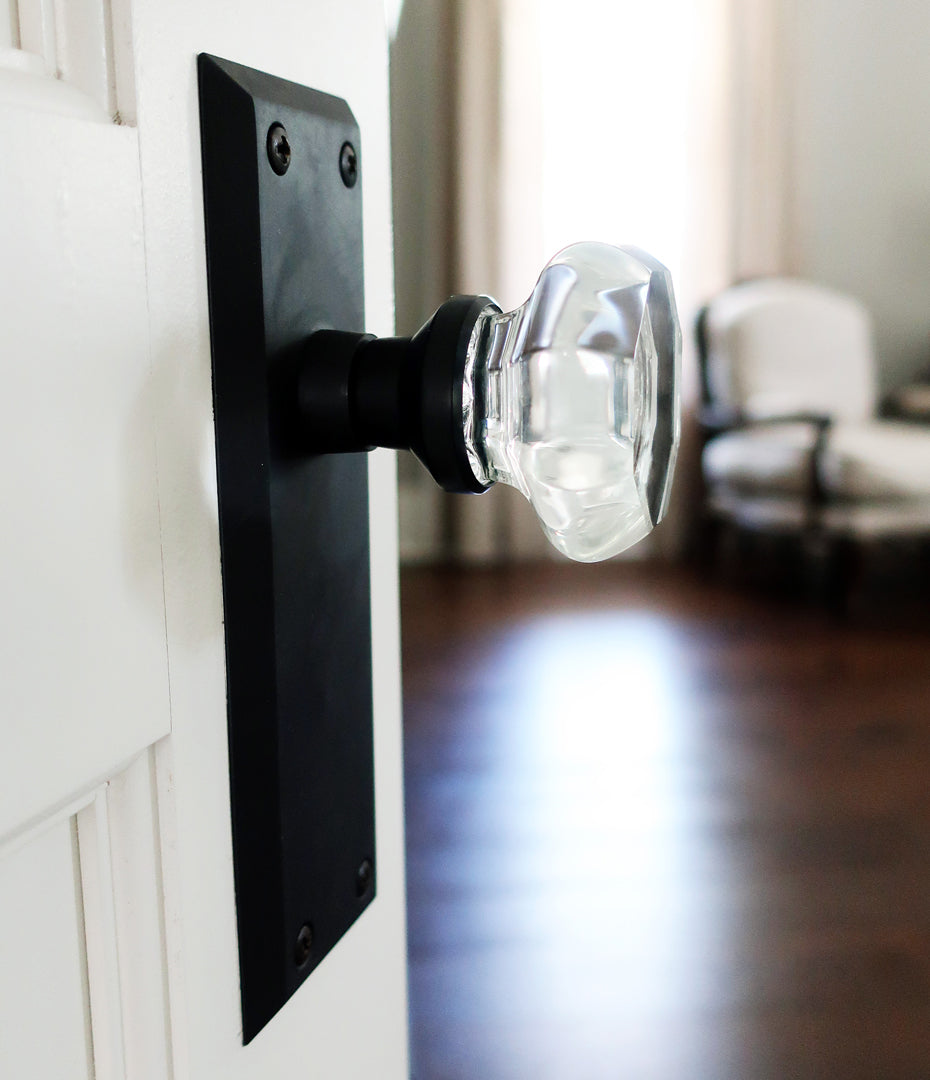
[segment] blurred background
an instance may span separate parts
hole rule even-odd
[[[683,439],[670,515],[626,556],[596,567],[571,566],[552,552],[522,495],[499,484],[482,498],[442,494],[412,456],[399,456],[405,697],[411,1035],[417,1080],[540,1078],[922,1078],[930,1074],[930,557],[930,5],[916,0],[389,0],[397,333],[412,333],[452,292],[489,292],[506,310],[524,301],[547,259],[569,242],[592,239],[644,247],[672,269],[683,332]]]

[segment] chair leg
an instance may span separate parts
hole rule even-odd
[[[760,537],[756,531],[737,524],[734,529],[733,562],[734,574],[737,584],[741,587],[758,588],[764,576],[760,571]]]
[[[862,555],[858,542],[850,536],[840,536],[833,541],[828,551],[825,573],[824,593],[827,609],[844,620],[849,615],[852,596],[855,585],[861,571]]]
[[[772,576],[777,593],[795,597],[803,596],[805,589],[805,555],[801,538],[797,534],[783,533],[773,537],[773,550],[774,564]]]
[[[717,515],[704,511],[698,521],[694,536],[693,556],[695,565],[703,576],[709,578],[713,577],[717,568],[719,547],[723,525],[722,521]]]
[[[918,549],[918,570],[920,581],[921,596],[925,599],[930,591],[930,539],[925,539],[919,542]]]

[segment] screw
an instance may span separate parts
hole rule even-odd
[[[284,175],[288,169],[292,153],[286,130],[280,123],[275,123],[269,129],[266,141],[266,146],[269,162],[274,172],[278,175]]]
[[[298,967],[302,967],[308,960],[311,953],[313,941],[313,931],[310,923],[306,923],[301,928],[297,936],[294,952],[294,959],[295,963]]]
[[[355,881],[357,897],[362,898],[369,890],[373,881],[374,872],[371,860],[366,858],[357,869]]]
[[[355,186],[358,178],[358,157],[355,148],[351,143],[347,141],[341,147],[339,162],[340,173],[343,181],[346,187],[351,188]]]

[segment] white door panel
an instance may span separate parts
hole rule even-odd
[[[93,1072],[89,1006],[86,990],[86,961],[75,819],[70,814],[8,851],[0,850],[0,927],[5,928],[0,940],[0,1062],[28,1062],[31,1072],[24,1075],[92,1080]],[[15,980],[6,977],[12,970],[18,974]]]
[[[0,351],[4,364],[0,414],[0,500],[6,524],[0,532],[0,691],[5,718],[4,751],[0,758],[0,837],[102,778],[170,728],[152,410],[149,391],[148,328],[138,144],[135,129],[114,126],[87,101],[88,120],[67,113],[82,96],[53,80],[7,71],[7,87],[15,84],[20,104],[0,103],[0,234],[4,239],[0,270]],[[48,110],[62,101],[65,116]]]
[[[221,0],[81,0],[93,26],[104,11],[104,69],[69,61],[103,101],[49,79],[42,91],[59,104],[35,121],[4,87],[23,73],[0,72],[0,223],[0,336],[5,392],[0,403],[0,481],[6,525],[0,536],[0,633],[4,751],[0,758],[0,834],[15,842],[78,795],[109,781],[82,813],[81,887],[86,975],[72,1006],[90,1015],[96,1075],[187,1078],[362,1077],[399,1080],[407,1075],[394,458],[387,452],[372,455],[371,497],[378,897],[279,1014],[245,1049],[241,1041],[226,742],[224,635],[213,454],[212,401],[195,60],[205,50],[348,99],[362,131],[367,328],[379,334],[392,331],[391,253],[386,44],[382,8],[378,0],[244,0],[233,9]],[[0,1044],[0,1075],[51,1077],[83,1074],[35,1065],[27,1046]],[[0,970],[0,999],[23,986],[22,958]],[[70,48],[86,58],[79,17],[68,14]],[[20,0],[19,12],[79,8]],[[139,127],[107,123],[108,102]],[[43,133],[40,165],[34,155],[36,122]],[[9,923],[0,922],[0,948],[9,939]],[[74,116],[84,102],[95,121]],[[18,1003],[34,1019],[41,1005]]]

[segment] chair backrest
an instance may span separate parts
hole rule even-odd
[[[864,419],[874,414],[878,400],[871,320],[863,305],[850,297],[802,280],[766,277],[733,286],[714,298],[700,315],[698,327],[699,348],[703,354],[705,394],[710,403],[752,419],[801,413],[820,413],[847,420]]]

